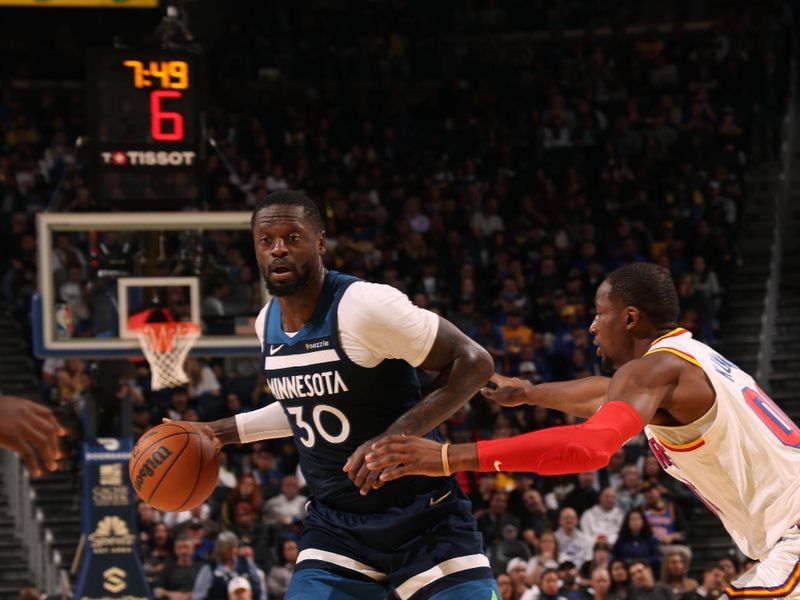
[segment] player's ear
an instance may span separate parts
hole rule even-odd
[[[639,310],[635,307],[630,306],[626,308],[626,313],[625,317],[626,323],[626,329],[630,331],[635,328],[639,321],[640,315]]]
[[[321,230],[318,237],[318,251],[321,256],[325,254],[326,250],[326,235],[325,230]]]

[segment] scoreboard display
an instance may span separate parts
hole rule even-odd
[[[201,182],[205,158],[203,71],[202,55],[183,52],[104,49],[90,52],[88,56],[87,98],[88,102],[92,176],[96,199],[115,208],[136,209],[173,208],[182,203],[193,203],[201,200],[204,187]]]

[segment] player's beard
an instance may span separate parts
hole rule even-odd
[[[309,284],[311,280],[312,270],[310,266],[298,273],[295,281],[279,284],[272,282],[269,277],[269,273],[262,271],[262,276],[265,282],[266,288],[270,295],[278,297],[284,297],[292,295]]]

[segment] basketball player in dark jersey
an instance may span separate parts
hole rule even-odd
[[[325,268],[322,259],[326,247],[322,220],[316,205],[301,192],[283,191],[273,193],[254,209],[252,223],[256,257],[272,298],[259,315],[255,325],[261,342],[264,374],[277,401],[257,411],[207,424],[222,445],[293,435],[299,452],[300,465],[311,492],[297,564],[286,599],[338,598],[383,599],[392,593],[402,599],[495,599],[499,596],[469,504],[453,477],[412,477],[385,484],[367,469],[364,458],[375,441],[388,434],[422,435],[436,440],[435,428],[477,393],[493,374],[493,362],[486,352],[446,320],[412,305],[406,296],[390,286],[373,284]],[[437,388],[422,399],[415,367],[440,372]]]

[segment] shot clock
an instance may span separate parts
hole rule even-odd
[[[92,173],[96,198],[102,203],[114,208],[136,209],[173,208],[180,204],[194,203],[200,200],[204,187],[201,182],[205,156],[205,134],[203,126],[203,55],[159,50],[142,51],[111,49],[99,49],[88,53],[87,86]]]

